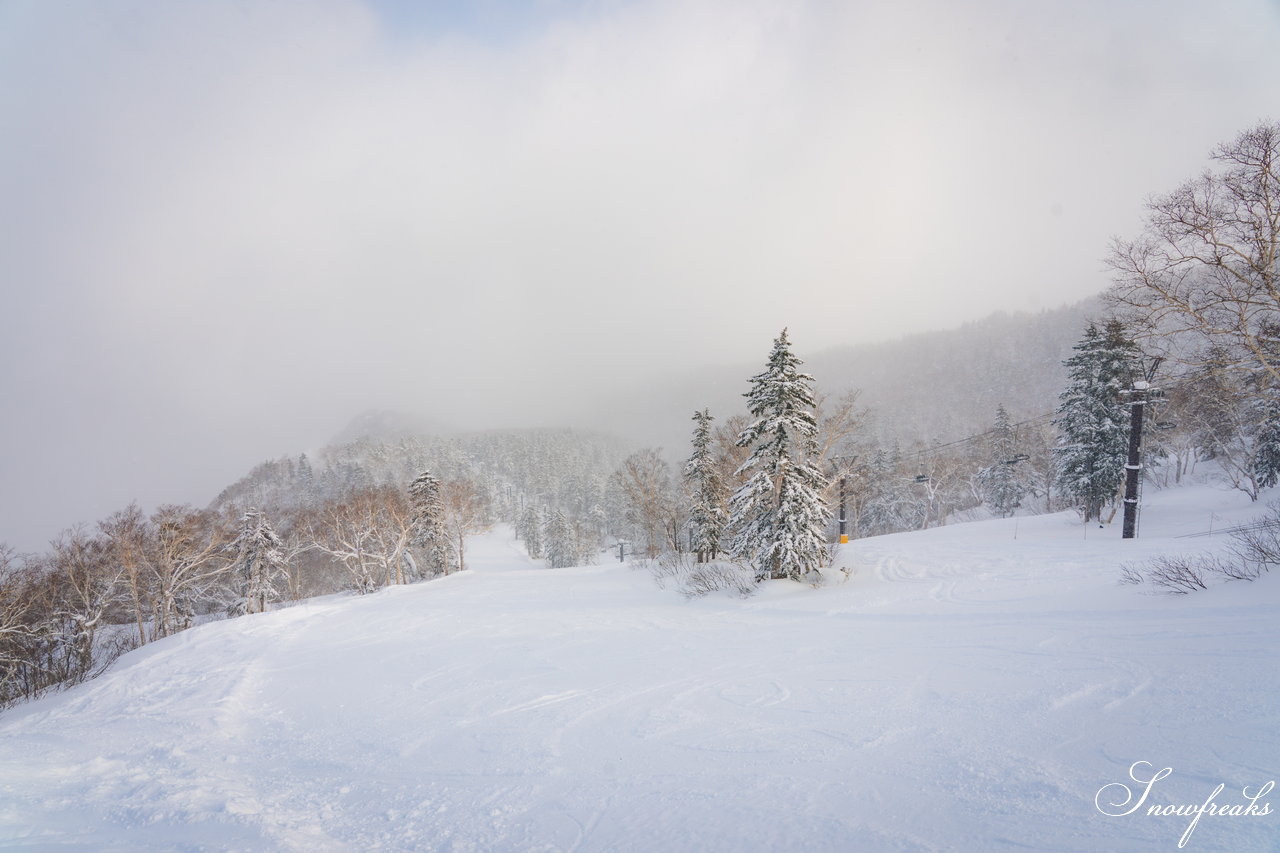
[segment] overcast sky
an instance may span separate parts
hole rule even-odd
[[[996,311],[1047,308],[1100,291],[1108,237],[1137,230],[1142,200],[1199,172],[1209,148],[1263,118],[1280,116],[1280,6],[1273,0],[1205,2],[603,2],[456,3],[379,0],[85,0],[0,0],[0,541],[35,550],[60,528],[94,520],[131,501],[204,503],[258,460],[317,446],[363,409],[414,409],[460,427],[570,422],[590,417],[583,390],[647,380],[686,364],[761,363],[776,332],[787,324],[799,353],[951,325]]]

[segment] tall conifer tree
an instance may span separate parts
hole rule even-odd
[[[1129,407],[1122,392],[1129,387],[1133,369],[1140,354],[1121,323],[1111,319],[1101,331],[1093,324],[1089,325],[1082,340],[1074,348],[1076,353],[1064,362],[1069,372],[1068,384],[1061,396],[1056,421],[1060,436],[1056,452],[1059,458],[1059,483],[1063,491],[1077,500],[1084,511],[1085,521],[1100,519],[1103,507],[1115,499],[1124,475],[1130,419]]]
[[[729,517],[726,508],[726,490],[712,451],[711,416],[708,409],[694,413],[695,428],[692,441],[693,453],[685,465],[684,475],[691,494],[692,504],[690,512],[691,547],[699,564],[716,558],[721,546],[721,539]]]
[[[538,559],[543,556],[542,525],[542,514],[530,503],[525,509],[518,521],[517,528],[517,534],[524,544],[527,552],[531,558]]]
[[[448,573],[454,565],[454,556],[450,535],[445,524],[445,516],[439,480],[428,471],[423,471],[410,485],[408,489],[412,506],[412,542],[419,556],[418,572],[430,575]]]
[[[561,509],[555,509],[549,514],[545,534],[546,557],[550,568],[557,568],[572,566],[577,562],[578,552],[573,529]]]
[[[1280,393],[1273,389],[1260,399],[1252,403],[1257,413],[1257,425],[1254,445],[1254,474],[1260,487],[1269,488],[1280,483]]]
[[[1017,450],[1015,431],[1003,406],[998,405],[995,422],[991,431],[991,464],[980,473],[980,481],[984,501],[993,514],[1004,518],[1012,515],[1026,493],[1026,488],[1018,477],[1016,456]]]
[[[277,599],[276,584],[284,572],[283,545],[263,512],[252,508],[245,512],[241,519],[241,531],[233,544],[236,554],[233,566],[239,586],[239,596],[231,608],[232,614],[260,613],[266,611],[267,604]]]
[[[819,569],[826,557],[825,531],[830,514],[822,494],[828,482],[814,463],[818,454],[811,376],[797,371],[803,362],[792,353],[785,328],[775,341],[765,370],[751,379],[751,390],[745,394],[754,421],[738,436],[738,446],[754,448],[752,454],[738,472],[751,474],[731,500],[732,554],[754,566],[758,580],[787,577],[798,581]]]

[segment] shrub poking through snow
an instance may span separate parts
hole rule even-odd
[[[1253,523],[1236,528],[1231,535],[1231,543],[1224,555],[1163,555],[1141,564],[1121,566],[1121,582],[1128,584],[1148,584],[1160,592],[1171,594],[1184,594],[1208,588],[1208,581],[1218,578],[1224,580],[1255,580],[1280,564],[1280,504],[1272,504],[1265,515]]]

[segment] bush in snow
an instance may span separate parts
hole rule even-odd
[[[645,563],[658,586],[663,589],[671,587],[687,598],[701,597],[715,592],[724,591],[743,598],[753,595],[757,589],[756,579],[753,570],[741,564],[723,561],[696,562],[696,555],[670,552],[658,558]]]
[[[1280,564],[1280,504],[1272,504],[1265,515],[1254,523],[1235,529],[1226,553],[1222,555],[1164,555],[1138,565],[1123,565],[1121,582],[1131,584],[1149,584],[1158,591],[1171,594],[1183,594],[1208,588],[1207,581],[1216,577],[1225,580],[1255,580]]]

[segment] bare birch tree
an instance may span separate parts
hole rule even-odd
[[[64,632],[67,651],[72,658],[75,678],[87,678],[94,669],[95,645],[99,629],[104,625],[109,611],[121,598],[122,567],[113,559],[109,541],[104,537],[93,537],[78,527],[63,533],[53,541],[48,564],[59,584],[60,594],[57,616]]]
[[[348,574],[350,588],[362,595],[371,592],[379,586],[379,580],[386,581],[385,574],[380,580],[377,568],[377,514],[374,500],[366,489],[350,494],[345,500],[330,502],[308,520],[310,538],[314,547],[333,558]]]
[[[99,522],[99,529],[108,541],[112,556],[121,569],[127,588],[127,593],[138,634],[138,644],[145,644],[148,640],[146,625],[147,615],[151,610],[151,590],[148,577],[145,573],[148,530],[147,520],[136,503],[118,512]]]
[[[611,479],[611,486],[619,495],[623,515],[639,541],[634,544],[647,559],[655,558],[666,549],[678,550],[675,538],[677,527],[676,498],[669,466],[656,449],[645,449],[629,455]]]
[[[29,615],[32,604],[27,581],[17,556],[10,546],[0,543],[0,707],[29,693],[32,663],[30,645],[36,637]]]
[[[153,583],[151,639],[165,637],[190,627],[194,616],[196,602],[224,580],[230,564],[226,548],[232,538],[223,520],[212,514],[199,511],[189,506],[167,505],[159,508],[150,518],[153,535],[153,544],[147,561]]]
[[[444,526],[452,538],[456,552],[458,570],[465,570],[465,540],[467,536],[483,532],[491,526],[487,496],[472,480],[456,479],[443,482],[440,487],[440,504],[443,514]]]
[[[1210,155],[1214,167],[1170,193],[1149,199],[1144,232],[1134,240],[1115,240],[1108,261],[1116,280],[1109,299],[1149,336],[1189,335],[1199,341],[1196,351],[1211,347],[1231,354],[1235,365],[1267,374],[1266,386],[1280,384],[1280,266],[1280,123],[1263,123],[1244,131],[1232,142],[1218,146]]]

